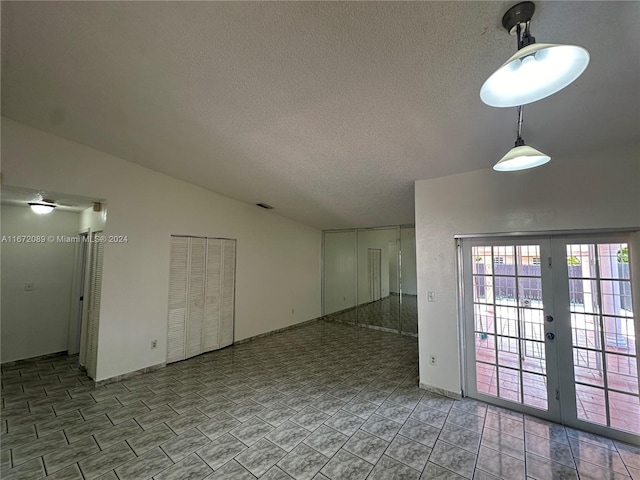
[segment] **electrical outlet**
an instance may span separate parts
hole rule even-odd
[[[157,348],[157,340],[152,340],[151,343],[151,349],[153,349]]]
[[[428,291],[427,294],[427,301],[430,302],[435,302],[435,292],[432,291]]]
[[[33,283],[31,282],[27,282],[24,287],[24,291],[33,291]]]
[[[432,366],[436,366],[437,364],[437,356],[432,354],[431,356],[430,354],[430,363]]]

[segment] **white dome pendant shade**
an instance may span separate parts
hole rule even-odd
[[[522,2],[509,9],[501,21],[506,30],[517,35],[518,51],[485,81],[480,91],[481,100],[488,105],[496,107],[511,107],[528,104],[550,96],[569,85],[583,73],[587,67],[590,59],[588,51],[582,47],[573,45],[535,44],[535,38],[529,33],[529,24],[535,10],[533,2]]]
[[[497,171],[517,171],[536,167],[544,164],[550,161],[550,157],[547,155],[530,146],[522,144],[524,145],[516,146],[510,150],[494,165],[493,169]]]
[[[518,117],[517,132],[517,138],[514,147],[510,150],[494,165],[493,169],[501,172],[522,170],[532,168],[543,165],[550,161],[549,156],[530,146],[526,145],[522,137],[523,112],[525,107],[518,105],[517,112]]]

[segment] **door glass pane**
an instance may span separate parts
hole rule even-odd
[[[476,362],[476,368],[477,390],[480,393],[493,396],[497,396],[496,368],[495,365],[491,365],[486,363]]]
[[[473,280],[474,302],[477,303],[484,303],[493,304],[494,300],[493,293],[493,277],[489,276],[481,275],[474,275]]]
[[[574,375],[578,418],[582,420],[640,434],[640,418],[637,363],[630,274],[628,245],[624,243],[567,244],[567,260],[570,300],[570,312],[573,348]]]
[[[546,410],[548,408],[546,376],[523,372],[523,392],[524,404]]]
[[[514,369],[500,367],[498,368],[499,388],[499,395],[500,397],[514,402],[521,403],[521,387],[520,372]]]
[[[546,362],[544,356],[544,349],[545,345],[544,342],[522,341],[524,353],[522,363],[523,370],[534,372],[541,374],[546,374]],[[546,391],[545,396],[546,398]]]
[[[472,275],[476,358],[476,376],[478,392],[542,409],[548,410],[544,326],[540,250],[540,245],[509,245],[505,246],[484,245],[472,247]]]
[[[489,310],[485,305],[479,304],[474,304],[474,311],[475,331],[482,333],[494,333],[494,322],[493,309]]]
[[[603,360],[602,355],[599,351],[575,348],[573,349],[574,357],[574,372],[575,380],[581,383],[603,387],[604,387],[603,364]]]
[[[607,425],[607,415],[606,410],[604,390],[599,388],[592,387],[576,383],[577,411],[577,415],[578,419],[602,425]]]
[[[611,411],[611,426],[618,429],[634,432],[640,431],[640,404],[638,396],[625,394],[616,392],[610,392],[610,402],[612,406]]]
[[[610,388],[623,392],[638,394],[638,384],[637,365],[635,357],[610,354],[606,354],[607,362],[607,383]]]

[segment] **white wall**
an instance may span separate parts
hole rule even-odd
[[[621,227],[640,228],[640,147],[637,145],[573,157],[556,157],[548,165],[524,172],[504,173],[485,170],[415,182],[419,315],[420,380],[422,384],[438,387],[453,392],[460,392],[457,307],[456,254],[454,235],[462,234],[616,228]],[[436,303],[426,303],[426,291],[436,292]],[[428,360],[430,354],[438,355],[438,366],[430,366]]]
[[[324,314],[326,315],[356,306],[355,276],[356,272],[356,234],[354,230],[344,232],[326,232],[324,238]]]
[[[235,339],[239,340],[320,316],[320,266],[321,232],[251,205],[244,204],[90,148],[2,118],[2,134],[3,184],[55,191],[95,198],[105,198],[108,205],[107,235],[126,235],[129,243],[105,245],[103,283],[96,381],[163,362],[166,358],[167,301],[169,267],[169,243],[171,234],[189,234],[202,236],[237,238],[237,262]],[[158,339],[158,349],[150,350],[150,344],[153,339]]]
[[[70,314],[70,301],[75,244],[48,240],[44,243],[3,243],[1,251],[1,321],[1,362],[7,362],[67,350],[67,337]],[[28,207],[1,205],[2,236],[9,237],[17,235],[40,236],[75,236],[78,227],[79,213],[56,210],[46,215],[38,215]],[[25,291],[25,285],[28,281],[33,284],[33,291]]]
[[[101,212],[95,212],[92,208],[88,208],[80,212],[80,216],[79,231],[85,231],[88,229],[92,232],[104,230],[106,224],[107,214],[107,208],[106,204],[102,204]]]

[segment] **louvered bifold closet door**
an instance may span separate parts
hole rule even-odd
[[[91,266],[90,288],[88,316],[88,349],[86,361],[87,375],[94,379],[96,378],[98,345],[99,319],[101,300],[101,288],[103,264],[104,243],[96,241],[97,237],[101,232],[97,232],[93,234]]]
[[[233,344],[234,332],[234,312],[235,292],[236,240],[222,240],[223,254],[222,277],[222,294],[221,317],[220,348]]]
[[[202,352],[218,349],[220,344],[219,338],[220,328],[221,292],[222,245],[222,241],[219,239],[208,238],[207,243],[206,278],[205,293],[205,304],[202,343]]]
[[[190,239],[186,237],[172,237],[170,251],[170,280],[169,295],[167,363],[176,362],[185,358],[185,340],[187,309],[188,274],[189,258],[189,249]]]
[[[189,267],[189,278],[187,327],[186,342],[186,358],[192,357],[202,353],[202,337],[204,314],[204,296],[206,261],[206,239],[198,237],[196,238],[191,238],[191,245]]]

